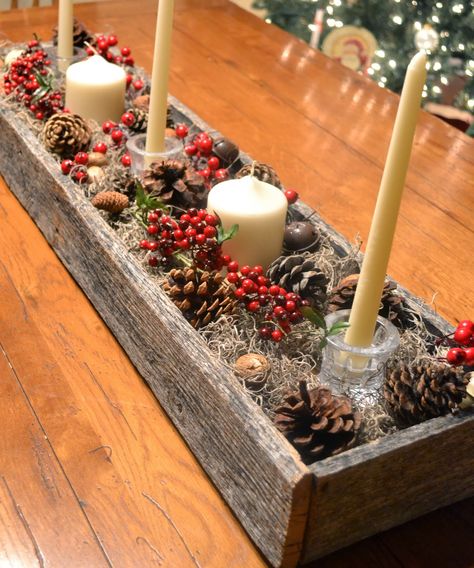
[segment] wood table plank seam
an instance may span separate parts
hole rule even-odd
[[[110,568],[114,567],[103,544],[85,510],[83,504],[66,472],[60,459],[48,436],[46,431],[18,375],[5,348],[0,339],[0,350],[1,350],[24,397],[26,402],[32,413],[40,429],[43,433],[45,439],[45,443],[47,443],[66,481],[70,488],[86,522],[90,529],[94,538],[102,553],[107,564]],[[12,281],[12,286],[15,288]],[[16,292],[19,296],[17,289]]]

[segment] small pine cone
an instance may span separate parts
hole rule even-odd
[[[139,108],[132,108],[127,110],[127,112],[133,115],[135,120],[131,126],[129,126],[129,129],[136,133],[142,133],[146,131],[148,123],[148,112]]]
[[[132,102],[132,103],[136,110],[138,110],[148,114],[149,110],[150,102],[150,94],[143,94],[136,97]],[[166,128],[174,128],[174,121],[172,117],[172,112],[171,107],[169,104],[167,107],[167,119]],[[127,112],[133,112],[134,109],[132,109]],[[143,130],[146,130],[146,125]]]
[[[390,280],[386,280],[383,290],[379,315],[385,318],[398,327],[405,327],[410,323],[404,309],[404,301],[396,292],[397,287],[396,283]],[[353,302],[359,278],[359,274],[353,274],[346,277],[334,288],[330,291],[329,295],[328,312],[334,312],[340,310],[351,309]]]
[[[468,378],[461,369],[457,369],[444,364],[431,363],[416,365],[410,367],[403,363],[396,363],[387,369],[384,387],[384,396],[393,412],[404,422],[408,424],[415,424],[436,417],[444,415],[457,408],[459,404],[465,396]]]
[[[73,157],[77,152],[87,150],[89,144],[91,139],[91,132],[85,120],[80,116],[67,113],[55,114],[48,119],[43,128],[41,136],[46,149],[62,157]]]
[[[295,447],[299,451],[304,462],[308,464],[342,452],[354,445],[361,420],[360,414],[353,410],[350,399],[344,396],[336,396],[327,388],[319,387],[308,391],[306,381],[299,381],[299,392],[289,393],[285,398],[283,405],[276,409],[274,421],[276,426]]]
[[[254,171],[253,175],[261,181],[268,183],[282,189],[282,185],[280,180],[275,170],[272,166],[262,163],[256,162],[254,167]],[[240,169],[236,174],[235,178],[241,178],[250,175],[252,168],[252,164],[247,164]]]
[[[204,206],[208,191],[203,177],[197,173],[189,162],[177,160],[154,161],[145,172],[144,170],[142,181],[143,187],[147,193],[159,198],[164,203],[186,208]]]
[[[73,45],[76,47],[81,48],[85,47],[86,42],[90,44],[94,42],[94,39],[83,23],[76,19],[74,19],[73,28]],[[58,36],[57,27],[53,28],[53,44],[57,46],[57,40]]]
[[[110,188],[113,190],[128,196],[130,201],[134,201],[136,194],[136,181],[131,172],[130,168],[120,167],[115,172],[111,179],[109,180]]]
[[[97,208],[112,213],[119,213],[129,206],[129,201],[127,196],[121,193],[114,191],[102,191],[94,196],[91,201],[92,205]]]
[[[321,309],[326,301],[326,296],[328,279],[311,258],[304,254],[298,255],[282,256],[276,259],[270,266],[267,272],[267,276],[271,282],[299,295],[304,299],[309,300],[313,306]]]
[[[226,284],[223,276],[219,271],[209,272],[202,272],[192,268],[173,269],[169,272],[168,279],[163,286],[164,290],[194,328],[198,329],[217,319],[224,314],[233,314],[236,310],[237,303],[232,293]]]

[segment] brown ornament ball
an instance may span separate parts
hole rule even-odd
[[[213,146],[213,151],[217,157],[219,157],[222,162],[222,166],[228,166],[234,162],[238,158],[239,154],[239,147],[233,142],[226,138],[222,137],[215,140]]]
[[[289,251],[295,252],[297,251],[301,252],[316,248],[320,239],[320,235],[317,229],[311,222],[303,221],[294,221],[286,226],[284,236],[284,248]]]

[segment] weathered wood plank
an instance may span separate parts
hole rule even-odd
[[[274,565],[294,566],[300,554],[311,487],[311,476],[295,452],[242,390],[235,378],[214,358],[203,341],[182,317],[163,292],[150,284],[147,274],[129,254],[75,185],[62,177],[54,159],[44,151],[30,131],[7,110],[0,113],[1,137],[0,168],[8,184],[29,212],[61,259],[94,304],[150,386],[252,538]]]
[[[474,495],[474,414],[462,416],[447,416],[431,420],[396,433],[371,444],[367,444],[309,467],[316,477],[316,487],[310,511],[303,562],[308,562],[361,539],[453,502]]]

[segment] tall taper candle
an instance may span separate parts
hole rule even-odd
[[[72,58],[73,54],[73,0],[59,0],[58,13],[58,33],[57,54],[59,58]]]
[[[167,112],[168,79],[170,62],[171,48],[171,41],[173,18],[174,0],[160,0],[158,7],[153,64],[152,69],[150,101],[146,143],[146,153],[158,153],[164,151],[165,147],[165,135]]]
[[[408,66],[394,126],[377,201],[367,243],[366,251],[349,321],[350,326],[346,333],[345,340],[349,345],[364,347],[369,346],[372,342],[394,235],[410,157],[423,88],[426,78],[426,55],[422,50],[413,58]]]

